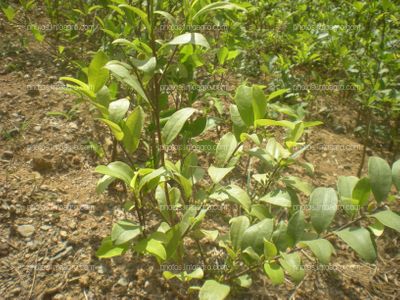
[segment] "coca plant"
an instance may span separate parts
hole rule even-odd
[[[312,175],[314,166],[301,160],[301,155],[308,147],[304,141],[304,133],[321,122],[306,122],[288,107],[282,107],[274,101],[288,91],[279,90],[266,95],[264,86],[243,84],[237,87],[228,111],[224,111],[224,133],[222,137],[212,138],[219,119],[204,112],[208,102],[190,92],[171,105],[173,96],[162,89],[162,85],[193,84],[206,60],[221,61],[221,51],[213,51],[207,38],[199,32],[181,32],[169,40],[159,39],[156,29],[166,22],[177,24],[183,20],[186,25],[201,24],[216,13],[220,17],[235,12],[245,13],[242,6],[228,2],[184,1],[181,14],[176,17],[160,9],[164,2],[148,1],[146,7],[134,6],[119,0],[113,9],[122,16],[133,13],[140,22],[134,40],[119,37],[112,43],[122,48],[123,58],[119,60],[112,59],[103,51],[97,52],[85,72],[87,78],[86,82],[70,77],[63,78],[96,109],[98,120],[108,127],[114,142],[110,163],[96,167],[95,171],[103,175],[97,185],[98,193],[105,192],[113,182],[122,185],[127,194],[123,208],[127,217],[114,223],[110,236],[105,237],[96,253],[98,257],[104,259],[122,255],[128,251],[153,257],[160,266],[175,264],[181,272],[159,271],[165,279],[181,283],[176,291],[180,295],[198,292],[199,299],[222,299],[237,291],[235,287],[249,288],[258,276],[267,276],[272,284],[283,284],[285,275],[295,282],[300,282],[304,277],[302,251],[309,251],[315,256],[317,264],[329,264],[335,251],[335,235],[346,243],[363,259],[372,263],[377,257],[375,237],[381,235],[385,226],[400,232],[400,217],[386,205],[394,199],[394,187],[400,191],[400,160],[391,167],[382,158],[374,157],[369,159],[368,175],[362,178],[352,177],[339,177],[337,190],[329,187],[314,187],[303,179],[292,175],[295,165]],[[349,221],[337,227],[332,224],[341,206]],[[211,246],[223,250],[223,255],[205,255]],[[185,264],[194,262],[201,265],[188,273]],[[211,214],[214,208],[228,208],[227,211]],[[215,224],[224,225],[227,232],[214,229]],[[218,263],[223,267],[210,269],[206,267]]]

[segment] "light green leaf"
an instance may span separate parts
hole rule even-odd
[[[311,222],[315,230],[319,233],[325,230],[329,226],[333,219],[336,213],[337,209],[337,205],[338,199],[335,190],[331,188],[327,188],[319,187],[314,190],[310,196],[310,200],[309,204],[310,206],[310,210]]]
[[[96,256],[99,258],[109,258],[122,255],[129,247],[129,245],[128,244],[122,245],[117,245],[119,246],[114,245],[111,239],[111,237],[107,237],[103,239],[99,248],[96,252]]]
[[[318,259],[322,264],[329,264],[331,257],[332,253],[335,253],[334,249],[332,245],[328,240],[324,239],[315,239],[317,240],[302,241],[298,243],[301,245],[305,245],[309,247],[313,253]]]
[[[167,44],[174,45],[180,45],[189,44],[198,45],[206,48],[210,48],[210,46],[207,40],[202,34],[198,33],[185,33],[176,37]]]
[[[119,161],[114,161],[116,162],[112,162],[106,166],[102,165],[96,167],[95,172],[110,176],[122,180],[127,184],[129,185],[134,173],[130,166],[123,162]]]
[[[267,101],[265,95],[263,91],[260,87],[254,86],[252,88],[252,104],[254,112],[254,120],[264,118],[267,108]]]
[[[98,119],[100,120],[108,126],[117,140],[119,141],[123,140],[124,136],[124,132],[123,131],[119,125],[107,119],[101,118]]]
[[[168,145],[175,139],[182,129],[185,123],[192,114],[196,111],[195,109],[190,107],[186,107],[177,111],[173,114],[171,116],[166,123],[162,130],[162,137],[164,141],[164,143]]]
[[[229,197],[229,199],[238,204],[240,204],[245,211],[248,212],[250,211],[251,203],[250,197],[248,195],[245,191],[238,186],[234,184],[229,185],[225,190],[226,193]]]
[[[368,204],[369,197],[371,193],[371,187],[370,183],[369,178],[365,177],[365,178],[360,179],[354,187],[352,194],[352,198],[358,201],[358,204],[361,206]]]
[[[265,202],[274,205],[284,207],[290,207],[292,206],[291,199],[289,193],[283,190],[276,190],[271,192],[259,199],[259,201]]]
[[[207,280],[200,289],[199,295],[199,299],[202,300],[221,300],[225,299],[228,295],[230,291],[230,287],[227,285],[221,284],[214,280]]]
[[[249,227],[250,223],[249,219],[245,216],[238,216],[240,217],[235,217],[233,218],[229,221],[230,225],[230,241],[231,239],[233,249],[236,250],[240,249],[240,246],[242,241],[243,235],[247,228]]]
[[[107,55],[104,52],[100,51],[96,53],[91,62],[88,69],[88,83],[90,90],[91,90],[95,93],[101,89],[105,84],[107,81],[109,76],[109,72],[108,70],[103,68],[106,63],[107,63],[108,59]]]
[[[110,120],[115,123],[119,123],[124,117],[129,108],[130,104],[129,100],[125,98],[111,102],[109,105],[108,109]]]
[[[271,242],[267,240],[264,239],[264,255],[266,259],[269,259],[275,257],[277,254],[277,249],[275,245]]]
[[[203,7],[193,16],[193,20],[194,20],[204,14],[208,13],[212,11],[221,9],[230,10],[235,9],[245,11],[247,10],[238,5],[233,3],[225,2],[219,1],[221,2],[215,2],[207,5]],[[194,3],[196,2],[195,0]]]
[[[10,5],[6,7],[2,7],[2,10],[6,17],[9,22],[12,22],[14,19],[16,14],[16,10]]]
[[[235,136],[230,132],[229,132],[222,137],[216,148],[215,166],[223,168],[226,165],[231,157],[234,153],[237,146],[237,142]]]
[[[397,191],[400,192],[400,160],[399,160],[395,162],[392,167],[392,178],[393,182],[396,187]]]
[[[144,124],[145,115],[141,106],[137,106],[131,113],[126,120],[126,121],[122,126],[124,132],[124,136],[123,143],[125,148],[129,154],[134,152],[138,147],[139,145],[141,132]]]
[[[280,265],[274,262],[270,262],[272,263],[265,263],[264,266],[264,270],[266,274],[270,279],[273,285],[278,285],[283,283],[284,281],[284,272]]]
[[[305,271],[301,265],[301,258],[298,253],[294,253],[290,254],[281,253],[282,258],[279,259],[279,261],[282,266],[289,275],[294,281],[298,283],[299,282],[303,279],[305,275]]]
[[[242,249],[246,249],[248,247],[252,247],[254,251],[260,255],[264,253],[264,239],[270,240],[273,232],[274,223],[273,225],[273,219],[268,219],[268,218],[251,226],[246,229],[243,235],[241,246]]]
[[[370,157],[368,163],[368,175],[370,180],[371,186],[372,191],[377,202],[379,203],[386,199],[390,191],[392,183],[392,172],[387,162],[381,158],[377,157]]]
[[[219,183],[226,175],[234,169],[234,167],[226,168],[218,168],[211,165],[208,169],[208,173],[210,177],[215,184]]]
[[[112,229],[111,238],[114,244],[115,245],[119,245],[124,244],[130,241],[136,237],[141,234],[141,229],[138,225],[126,220],[121,220],[114,224]]]
[[[400,216],[396,213],[390,210],[384,210],[371,215],[369,216],[376,218],[380,223],[397,231],[398,232],[400,232]]]
[[[367,229],[359,227],[360,228],[356,228],[348,228],[341,231],[335,232],[341,239],[345,242],[354,250],[365,260],[371,263],[375,261],[377,256],[375,246],[371,238],[370,232]]]
[[[133,58],[131,59],[133,63],[137,68],[138,69],[146,73],[151,73],[155,70],[157,62],[155,57],[152,57],[146,60],[140,60]]]
[[[302,210],[298,210],[298,211],[294,213],[292,217],[290,219],[288,224],[287,233],[292,237],[295,242],[300,240],[304,234],[304,230],[306,226],[304,214]]]
[[[284,94],[290,90],[288,89],[282,89],[275,91],[270,94],[269,95],[267,99],[267,101],[270,101]]]
[[[253,101],[252,103],[253,96],[253,92],[252,88],[244,85],[242,85],[237,88],[234,100],[237,106],[240,116],[244,123],[248,126],[252,126],[254,122]]]
[[[105,175],[97,182],[96,188],[96,192],[99,194],[103,193],[107,188],[116,178],[115,178],[111,176]]]

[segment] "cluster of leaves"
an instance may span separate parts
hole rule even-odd
[[[251,28],[271,26],[284,16],[294,25],[304,19],[303,13],[313,17],[315,12],[301,1],[282,3],[275,1],[260,1],[254,4],[204,1],[104,1],[99,4],[89,2],[73,12],[95,19],[101,27],[101,49],[94,54],[88,67],[82,67],[80,77],[61,77],[75,93],[91,104],[96,118],[111,134],[113,145],[109,162],[94,169],[102,176],[97,185],[97,193],[103,193],[119,184],[127,193],[123,207],[127,217],[115,223],[109,236],[105,237],[96,253],[98,257],[104,259],[122,255],[128,251],[153,257],[159,265],[179,264],[181,272],[163,271],[163,278],[179,283],[182,290],[189,286],[189,292],[198,291],[199,299],[223,299],[238,288],[249,288],[255,276],[266,275],[273,284],[283,284],[285,273],[295,282],[300,282],[305,276],[301,253],[306,250],[314,254],[317,264],[329,264],[335,251],[334,243],[336,235],[368,262],[374,262],[377,256],[375,237],[381,235],[385,226],[400,232],[400,217],[385,205],[394,200],[394,187],[400,192],[400,160],[390,167],[386,161],[377,157],[369,158],[367,177],[339,177],[337,188],[314,187],[302,178],[293,175],[294,168],[312,176],[314,170],[312,165],[300,159],[309,146],[304,139],[310,128],[322,123],[306,121],[302,105],[293,106],[281,104],[283,98],[293,97],[288,84],[279,89],[269,90],[263,85],[241,83],[232,95],[227,91],[202,91],[196,88],[180,89],[181,85],[195,87],[199,84],[225,83],[227,71],[234,70],[241,57],[246,57],[247,30],[242,31],[242,23]],[[295,65],[311,65],[320,60],[324,47],[311,43],[313,34],[304,34],[300,43],[292,37]],[[281,80],[292,80],[291,67],[293,63],[283,51],[268,64],[280,63]],[[211,33],[206,36],[192,29],[211,21],[216,26],[228,26],[233,30],[220,35]],[[333,223],[342,206],[349,222],[334,228]],[[224,251],[219,257],[205,256],[203,250],[211,245]],[[199,257],[202,266],[188,273],[184,266]],[[229,231],[210,230],[210,222],[220,223]],[[278,8],[274,14],[266,14],[266,9]],[[211,270],[207,266],[216,264],[225,266]],[[8,7],[5,14],[12,18],[12,13]],[[261,54],[266,63],[269,54]],[[322,42],[326,37],[318,33]],[[96,11],[104,14],[92,16]],[[211,214],[216,207],[217,215]]]

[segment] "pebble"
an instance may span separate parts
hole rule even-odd
[[[34,226],[30,225],[21,225],[17,227],[17,232],[24,237],[29,237],[33,234],[35,230]]]
[[[55,300],[64,300],[65,298],[66,297],[62,294],[58,293],[59,294],[54,295],[52,299]]]
[[[117,285],[123,286],[125,286],[123,287],[128,286],[129,283],[126,278],[122,277],[118,280]]]
[[[81,278],[80,276],[79,282],[82,287],[87,287],[89,284],[89,276],[85,275],[84,274]]]
[[[4,151],[2,155],[2,158],[8,160],[13,158],[14,154],[12,151]]]
[[[63,238],[67,238],[68,237],[68,233],[66,231],[62,230],[61,232],[60,230],[60,236]]]
[[[35,126],[33,129],[35,132],[40,132],[42,128],[40,125]]]
[[[77,226],[76,222],[75,221],[71,221],[68,226],[70,227],[68,228],[75,230]]]
[[[44,231],[48,231],[51,227],[52,226],[47,225],[43,225],[39,228]]]

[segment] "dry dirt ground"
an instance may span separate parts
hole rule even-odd
[[[94,254],[102,238],[108,234],[114,221],[125,216],[121,208],[122,195],[118,191],[108,196],[95,194],[95,187],[98,176],[93,173],[94,167],[102,161],[87,146],[88,141],[97,139],[90,114],[85,106],[79,106],[76,115],[70,111],[75,107],[75,98],[59,89],[53,88],[59,76],[64,75],[43,48],[32,41],[28,50],[23,49],[15,38],[13,29],[0,20],[0,121],[0,295],[2,299],[174,299],[178,297],[174,287],[160,278],[161,272],[156,262],[149,258],[143,259],[131,254],[110,260],[99,260]],[[297,299],[398,299],[400,295],[399,266],[399,236],[388,229],[377,242],[379,258],[374,266],[363,262],[341,242],[332,239],[338,250],[330,268],[308,270],[306,279],[297,287],[288,281],[283,287],[273,287],[266,278],[259,278],[250,290],[243,289],[237,299],[286,299],[291,296]],[[309,140],[314,144],[306,158],[316,166],[316,176],[309,178],[317,186],[334,186],[338,175],[356,175],[362,147],[350,133],[337,134],[327,126],[313,130]],[[47,115],[55,111],[70,112],[69,118]],[[43,85],[39,92],[30,91],[30,85]],[[332,105],[329,110],[340,110],[344,106]],[[215,245],[210,245],[206,251],[215,251]],[[351,122],[345,122],[339,118],[336,122],[342,122],[351,127]],[[347,119],[355,117],[347,112]]]

